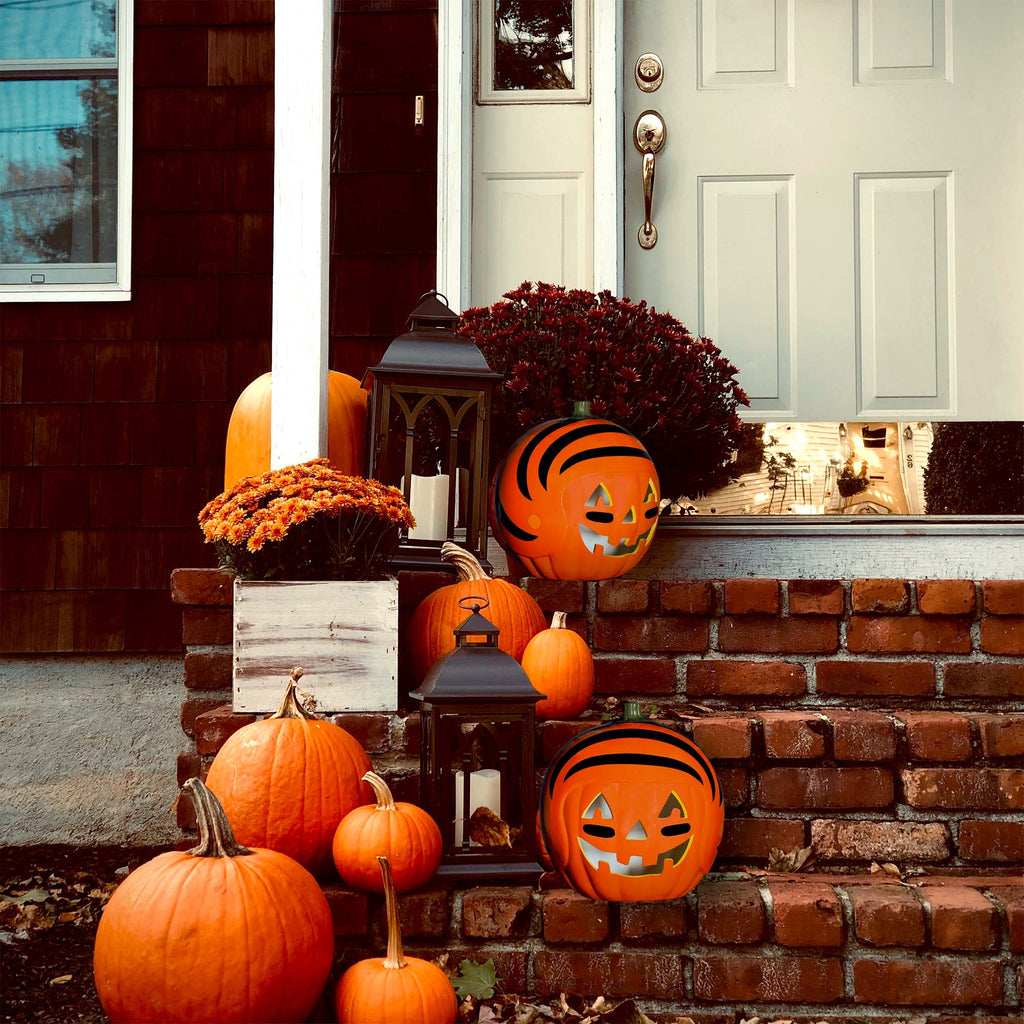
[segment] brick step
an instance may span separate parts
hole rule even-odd
[[[1024,988],[1024,886],[1019,875],[956,879],[924,876],[903,881],[879,875],[806,876],[801,874],[709,875],[686,898],[658,903],[610,903],[586,899],[558,885],[555,876],[545,876],[540,887],[425,888],[398,898],[407,951],[429,958],[448,952],[450,961],[493,959],[504,991],[557,997],[559,992],[614,998],[636,997],[649,1012],[707,1013],[698,1020],[735,1020],[737,1015],[818,1020],[826,1009],[830,1020],[873,1018],[884,1009],[911,1008],[921,1021],[979,1009],[1005,1014],[1019,1009]],[[381,898],[326,884],[343,965],[384,949],[384,924]]]

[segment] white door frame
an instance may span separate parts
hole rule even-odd
[[[471,163],[474,91],[475,4],[456,0],[439,0],[437,235],[437,290],[446,296],[453,309],[464,310],[470,303],[472,183]],[[594,155],[593,194],[593,291],[609,290],[620,295],[623,276],[623,189],[618,169],[621,164],[621,58],[622,0],[577,0],[591,3],[593,141]],[[610,54],[612,59],[597,59]]]

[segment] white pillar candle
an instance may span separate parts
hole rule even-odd
[[[501,809],[501,776],[497,769],[483,769],[470,773],[470,804],[468,812],[463,812],[463,771],[455,771],[455,846],[462,845],[465,821],[480,807],[484,806],[500,817]]]
[[[410,529],[408,534],[409,540],[444,540],[447,536],[447,519],[449,484],[449,478],[446,474],[429,477],[412,474],[409,504],[417,525]]]

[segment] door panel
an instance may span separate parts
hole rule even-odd
[[[750,418],[821,420],[884,419],[1024,419],[1024,243],[1024,198],[1019,169],[1024,163],[1023,119],[1007,114],[1024,108],[1024,2],[1000,0],[626,0],[623,43],[625,218],[625,292],[672,314],[717,343],[740,368],[740,381],[752,397]],[[638,246],[637,229],[643,221],[640,158],[632,139],[634,121],[644,109],[656,109],[666,122],[666,143],[657,158],[652,215],[659,241],[650,251]],[[654,93],[642,93],[633,80],[634,61],[651,50],[665,62],[664,85]]]

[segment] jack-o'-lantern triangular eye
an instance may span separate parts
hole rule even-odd
[[[611,494],[603,483],[599,483],[592,493],[585,502],[585,507],[592,508],[600,507],[601,505],[610,506],[612,503]]]
[[[644,499],[644,503],[658,500],[657,491],[654,485],[653,480],[649,480]]]
[[[583,813],[584,820],[592,820],[597,818],[610,819],[613,817],[611,809],[605,797],[599,793],[591,802]]]
[[[658,815],[659,818],[667,818],[671,816],[673,812],[677,812],[681,817],[686,817],[686,811],[681,801],[675,792],[672,792]]]

